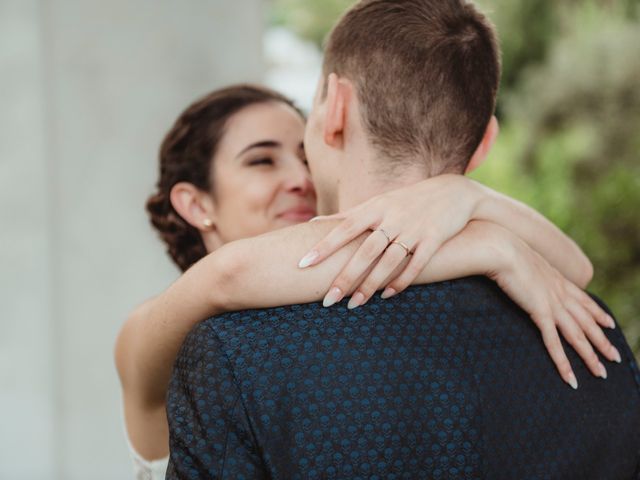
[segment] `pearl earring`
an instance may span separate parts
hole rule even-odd
[[[211,219],[207,218],[203,220],[203,226],[208,229],[212,228],[213,226],[213,222]]]

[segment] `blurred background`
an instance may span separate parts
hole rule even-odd
[[[233,82],[264,82],[296,99],[303,108],[309,108],[320,68],[322,39],[351,0],[211,0],[202,2],[63,0],[0,0],[0,200],[2,225],[0,261],[0,478],[66,480],[132,478],[122,427],[119,387],[111,355],[115,337],[128,312],[138,303],[166,287],[178,274],[148,225],[143,206],[155,180],[157,150],[164,133],[186,104],[208,91]],[[498,109],[502,132],[490,158],[472,177],[537,208],[577,241],[594,263],[595,277],[588,289],[609,303],[636,354],[640,357],[640,66],[640,9],[638,0],[479,0],[480,5],[499,28],[504,70]]]

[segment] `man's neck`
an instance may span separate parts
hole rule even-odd
[[[323,206],[323,214],[329,214],[341,212],[356,206],[371,198],[391,190],[414,184],[426,179],[429,175],[427,170],[421,164],[420,160],[399,165],[398,160],[389,158],[380,153],[370,142],[359,119],[357,108],[353,107],[355,112],[350,126],[343,142],[343,149],[336,149],[328,152],[331,156],[336,155],[330,160],[337,171],[333,188],[325,191],[323,198],[319,198],[319,205]]]
[[[424,170],[418,166],[390,168],[384,165],[388,165],[395,160],[375,158],[370,155],[366,161],[360,162],[360,168],[356,171],[345,171],[340,179],[337,194],[337,211],[341,212],[356,206],[373,197],[395,189],[414,184],[426,179],[428,176]]]

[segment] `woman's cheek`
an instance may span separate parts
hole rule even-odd
[[[259,181],[253,182],[247,186],[249,186],[247,193],[247,197],[248,201],[251,205],[252,210],[263,215],[267,215],[271,210],[278,193],[278,185],[274,182],[267,178],[264,178]]]

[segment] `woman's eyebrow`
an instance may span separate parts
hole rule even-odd
[[[262,141],[251,144],[242,150],[236,157],[237,158],[239,157],[248,151],[255,148],[263,148],[270,147],[272,148],[277,147],[281,147],[281,143],[271,140],[264,140],[266,141]]]

